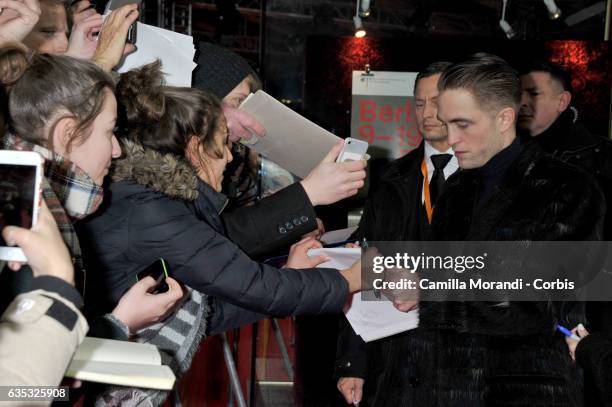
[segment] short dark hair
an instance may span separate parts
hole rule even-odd
[[[545,60],[539,59],[541,60],[534,60],[529,63],[522,65],[519,69],[520,75],[525,75],[534,72],[544,72],[549,74],[553,80],[560,84],[565,91],[572,92],[572,78],[570,73],[565,68],[558,64]]]
[[[414,91],[416,92],[416,88],[419,81],[421,80],[435,75],[440,74],[452,64],[451,62],[443,61],[438,61],[432,63],[428,65],[422,70],[417,74],[415,81],[414,87]]]
[[[453,64],[444,71],[438,83],[438,87],[440,91],[463,88],[471,92],[479,105],[486,110],[498,110],[505,107],[511,107],[518,110],[522,93],[519,73],[503,59],[495,55],[484,53],[477,53],[468,57],[465,61]]]

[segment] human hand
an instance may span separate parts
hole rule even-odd
[[[236,142],[242,139],[251,140],[253,132],[257,137],[261,137],[265,136],[265,128],[250,114],[223,103],[222,105],[224,116],[225,116],[229,133],[229,141]]]
[[[38,0],[0,0],[0,9],[2,9],[2,14],[0,14],[0,46],[10,42],[20,42],[30,33],[38,21],[41,13],[40,5]]]
[[[392,301],[395,308],[402,312],[408,312],[418,308],[419,298],[419,290],[406,288],[390,289],[388,288],[381,291],[387,298]],[[386,269],[384,273],[384,283],[401,283],[409,280],[418,283],[419,277],[414,273],[410,273],[410,271],[405,269]]]
[[[314,230],[302,236],[301,235],[301,239],[311,237],[317,240],[321,238],[321,237],[325,232],[325,228],[322,220],[318,218],[316,218],[317,225],[317,229]]]
[[[579,341],[567,336],[566,335],[565,339],[568,346],[571,358],[575,361],[575,352],[578,345]],[[581,339],[582,339],[589,335],[589,333],[584,327],[581,323],[571,331],[576,335]]]
[[[74,270],[70,255],[59,231],[56,223],[43,198],[36,223],[30,230],[15,226],[7,226],[2,231],[3,238],[9,246],[18,246],[22,249],[33,272],[34,276],[48,275],[62,279],[70,284],[74,284]],[[8,262],[9,268],[16,271],[21,268],[22,262]]]
[[[94,54],[92,60],[106,71],[109,72],[121,61],[122,57],[136,50],[136,47],[132,44],[126,43],[127,36],[130,25],[134,23],[138,17],[138,4],[129,4],[111,12],[104,23],[98,37],[98,43]]]
[[[340,270],[340,274],[347,280],[349,291],[349,293],[353,293],[361,290],[361,260],[357,260],[349,269]]]
[[[312,268],[329,260],[330,259],[325,256],[308,257],[307,251],[313,248],[321,248],[323,245],[312,237],[307,237],[291,246],[287,262],[286,267],[299,269],[306,268]]]
[[[88,0],[81,0],[71,5],[72,13],[72,25],[73,27],[89,17],[95,15],[99,15],[95,9],[92,5]]]
[[[343,377],[338,380],[337,385],[338,389],[345,399],[347,403],[353,405],[357,405],[361,402],[364,382],[364,379],[360,378],[350,377]]]
[[[363,187],[366,174],[365,170],[366,164],[366,160],[350,161],[339,163],[335,162],[342,149],[343,141],[339,141],[328,153],[324,159],[315,167],[307,177],[300,181],[310,200],[313,206],[331,204],[354,195],[358,192],[359,188]]]
[[[149,276],[147,277],[139,281],[128,290],[121,298],[112,313],[115,317],[128,326],[131,332],[135,332],[160,321],[173,312],[175,306],[182,298],[184,294],[183,290],[179,283],[169,276],[165,280],[169,287],[168,291],[164,293],[154,294],[149,293],[157,286],[156,280]]]
[[[90,60],[93,56],[96,50],[98,42],[96,38],[95,34],[99,32],[103,24],[103,17],[99,14],[96,13],[80,21],[74,25],[70,36],[68,49],[65,54],[66,55],[76,58]]]

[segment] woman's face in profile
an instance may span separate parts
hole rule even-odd
[[[97,185],[102,185],[105,177],[108,174],[112,158],[118,158],[121,154],[121,149],[117,140],[114,134],[114,130],[117,116],[117,104],[115,96],[110,90],[106,89],[104,98],[103,107],[101,111],[95,119],[89,129],[86,137],[74,141],[69,149],[67,146],[68,137],[59,137],[54,142],[54,151],[64,156],[88,174]]]
[[[212,148],[206,148],[202,145],[198,143],[201,160],[195,159],[189,156],[190,161],[198,168],[197,174],[200,179],[210,185],[215,191],[220,192],[222,188],[223,175],[228,163],[232,161],[233,157],[230,150],[231,144],[228,138],[228,132],[226,120],[222,112],[218,121],[218,125],[214,135]],[[215,152],[222,152],[223,156],[219,158]],[[209,149],[212,151],[207,151]]]

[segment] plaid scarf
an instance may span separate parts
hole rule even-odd
[[[75,269],[79,271],[75,273],[75,285],[84,296],[85,274],[80,245],[71,219],[81,219],[93,213],[102,204],[103,190],[101,186],[96,185],[89,175],[73,163],[64,157],[49,150],[39,145],[28,142],[14,135],[5,134],[2,140],[2,148],[7,150],[32,151],[39,153],[44,159],[44,176],[42,184],[44,199],[55,219],[64,240],[73,258]]]

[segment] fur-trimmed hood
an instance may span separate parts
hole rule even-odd
[[[111,178],[114,182],[127,181],[133,181],[146,187],[174,198],[192,201],[198,199],[200,182],[197,177],[195,171],[185,159],[170,153],[164,154],[129,140],[123,140],[122,145],[122,157],[115,161],[111,171]]]

